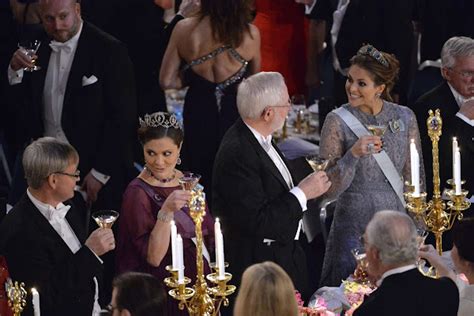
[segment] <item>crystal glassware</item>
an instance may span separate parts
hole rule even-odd
[[[183,175],[179,180],[179,182],[183,190],[190,191],[191,191],[195,188],[199,181],[201,177],[199,174],[196,174],[191,172],[187,172],[183,174]]]
[[[305,158],[309,165],[312,167],[313,171],[324,171],[327,167],[329,163],[329,159],[327,159],[323,158],[318,155],[306,155]]]
[[[36,71],[41,69],[41,67],[35,64],[36,60],[35,56],[41,44],[41,41],[37,40],[25,40],[27,41],[22,41],[18,43],[18,47],[24,51],[25,55],[29,57],[30,58],[33,65],[32,67],[27,67],[23,68],[24,71],[31,72]]]
[[[102,211],[93,212],[92,217],[96,222],[99,227],[104,228],[111,228],[116,220],[119,216],[119,213],[113,210],[100,210]]]
[[[385,125],[378,125],[372,124],[370,125],[366,125],[366,127],[373,136],[375,136],[382,137],[386,131],[387,130],[387,126]]]
[[[362,247],[358,247],[353,249],[352,248],[351,252],[356,260],[357,264],[357,266],[354,272],[354,279],[359,282],[363,283],[367,283],[369,281],[368,278],[368,263],[365,251],[366,250]]]

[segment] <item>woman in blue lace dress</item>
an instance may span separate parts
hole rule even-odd
[[[236,91],[238,83],[244,78],[259,71],[260,67],[260,36],[257,28],[251,24],[251,0],[201,0],[201,13],[195,17],[185,19],[179,22],[174,29],[163,60],[160,76],[160,82],[163,89],[189,87],[185,100],[183,113],[185,136],[183,147],[183,163],[186,168],[202,175],[202,184],[210,191],[214,158],[223,135],[238,117],[236,105]]]
[[[351,60],[351,66],[348,71],[346,89],[349,102],[334,110],[327,116],[321,133],[320,153],[323,157],[330,158],[334,164],[327,171],[332,184],[325,197],[337,198],[336,207],[333,221],[327,242],[321,281],[321,285],[337,286],[353,272],[356,266],[356,262],[351,253],[351,249],[361,246],[359,238],[363,233],[367,224],[376,212],[387,209],[405,212],[403,197],[403,180],[411,181],[410,170],[410,143],[413,138],[420,155],[420,171],[421,187],[424,188],[424,173],[418,126],[414,113],[411,109],[392,102],[390,94],[398,75],[399,63],[394,56],[377,50],[371,44],[362,47]],[[385,134],[371,135],[368,130],[371,125],[385,127]]]

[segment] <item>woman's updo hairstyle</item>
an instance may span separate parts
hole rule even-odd
[[[180,124],[178,120],[174,114],[170,114],[163,112],[156,112],[151,114],[145,114],[143,118],[139,118],[140,127],[138,130],[138,138],[142,146],[149,141],[163,138],[168,137],[172,139],[175,144],[179,147],[183,140],[184,134]]]
[[[359,50],[356,55],[351,58],[350,61],[351,65],[356,65],[368,71],[377,86],[384,84],[386,87],[382,93],[381,98],[391,102],[393,101],[391,93],[398,78],[399,72],[400,64],[396,57],[392,54],[380,51],[371,45],[364,45]]]

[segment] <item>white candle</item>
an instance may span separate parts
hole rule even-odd
[[[221,234],[221,225],[218,217],[217,219],[216,217],[214,226],[215,240],[215,262],[217,267],[218,261],[219,263],[218,252],[218,235]]]
[[[455,154],[458,149],[458,142],[456,137],[453,137],[452,144],[452,175],[454,180],[455,168]]]
[[[178,268],[177,261],[176,247],[177,247],[176,243],[177,233],[177,228],[175,224],[175,221],[172,220],[170,224],[171,226],[171,242],[172,262],[172,269],[175,270]]]
[[[455,190],[455,194],[457,195],[461,194],[461,164],[460,151],[458,147],[454,158],[454,176]]]
[[[32,297],[32,301],[34,312],[34,316],[40,316],[40,300],[38,291],[34,288],[31,289]]]
[[[184,284],[184,266],[183,247],[183,243],[182,238],[180,234],[178,234],[176,240],[177,248],[176,246],[177,252],[176,250],[177,254],[178,276],[178,284]]]
[[[419,157],[414,140],[415,139],[411,139],[410,146],[411,171],[411,176],[412,184],[414,187],[413,197],[419,197],[420,195],[420,189],[419,168]]]
[[[223,236],[221,231],[218,232],[220,233],[216,236],[217,238],[217,250],[216,248],[217,258],[218,262],[217,263],[219,274],[218,273],[219,279],[223,279],[225,275],[224,253],[224,245]]]

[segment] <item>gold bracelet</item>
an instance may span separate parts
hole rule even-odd
[[[167,223],[174,219],[174,212],[169,212],[161,210],[160,210],[157,215],[157,220]]]

